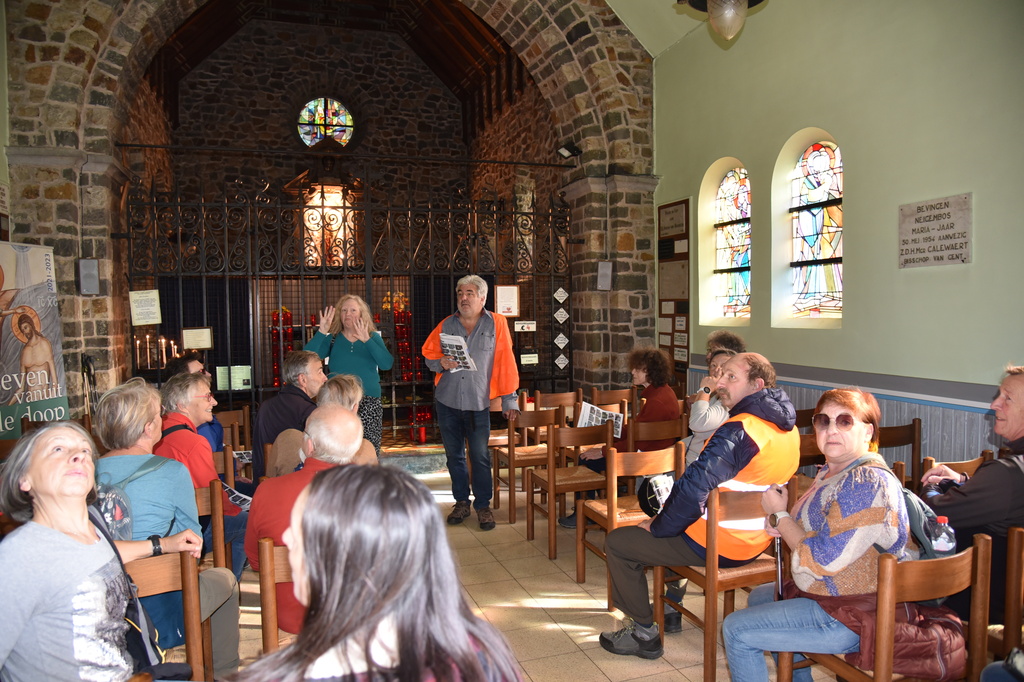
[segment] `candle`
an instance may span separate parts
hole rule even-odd
[[[171,353],[172,357],[176,358],[178,357],[178,353],[176,343],[176,342],[172,340],[170,341],[171,349]]]
[[[167,362],[166,347],[166,339],[161,336],[159,340],[160,344],[161,362],[160,367],[165,367]]]
[[[137,338],[135,340],[135,359],[137,368],[141,368],[141,340]]]
[[[151,353],[150,334],[147,333],[146,336],[147,362],[146,369],[152,369],[151,357]]]

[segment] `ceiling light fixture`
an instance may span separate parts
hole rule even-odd
[[[713,29],[726,40],[730,40],[742,29],[749,8],[759,4],[764,0],[677,0],[677,4],[685,4],[698,11],[707,13]]]

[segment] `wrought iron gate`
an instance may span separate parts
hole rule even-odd
[[[376,316],[378,327],[396,359],[393,369],[381,374],[386,427],[395,431],[417,421],[432,400],[433,376],[422,363],[420,348],[430,330],[453,310],[455,281],[467,274],[480,274],[491,286],[487,309],[494,309],[494,285],[518,286],[519,316],[510,322],[523,388],[553,391],[571,390],[571,287],[568,258],[569,208],[561,198],[552,198],[548,208],[537,209],[533,197],[468,196],[462,191],[420,207],[394,205],[386,191],[354,181],[332,194],[317,184],[290,195],[263,188],[248,191],[239,185],[215,200],[147,189],[137,182],[130,190],[126,206],[129,289],[159,291],[162,323],[135,329],[132,350],[136,373],[160,382],[166,358],[182,350],[182,331],[208,328],[213,347],[206,351],[218,402],[230,408],[247,403],[257,406],[278,389],[280,360],[289,349],[299,349],[314,334],[320,310],[348,292],[363,296]]]

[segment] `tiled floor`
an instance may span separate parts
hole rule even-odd
[[[502,508],[495,511],[498,528],[488,532],[480,531],[474,515],[460,526],[449,527],[449,538],[459,565],[466,596],[474,610],[504,634],[520,662],[524,680],[533,682],[575,680],[673,680],[698,682],[703,679],[702,650],[702,631],[685,622],[681,633],[666,636],[664,657],[651,661],[609,654],[599,646],[598,637],[602,630],[617,629],[620,613],[606,611],[605,563],[589,551],[587,558],[587,582],[578,585],[575,580],[575,531],[557,529],[558,558],[552,561],[547,558],[547,528],[539,516],[535,541],[526,541],[525,493],[518,493],[517,524],[507,524],[507,494],[502,490]],[[247,568],[242,587],[242,648],[243,666],[258,657],[261,648],[257,575]],[[433,491],[444,515],[453,503],[446,472],[419,476]],[[723,650],[719,647],[717,680],[729,680]],[[686,598],[698,610],[703,597],[689,594]],[[835,679],[815,670],[815,679]],[[745,594],[736,595],[738,604],[745,604]]]

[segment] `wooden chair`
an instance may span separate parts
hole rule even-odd
[[[967,680],[978,680],[986,661],[986,624],[988,620],[989,586],[991,553],[991,537],[980,534],[974,537],[974,546],[950,557],[928,560],[897,562],[895,555],[884,553],[878,556],[878,590],[874,669],[870,674],[846,662],[842,655],[806,653],[807,661],[796,665],[801,668],[814,663],[821,664],[845,681],[893,680],[893,657],[895,614],[898,603],[923,601],[953,594],[972,585],[971,616],[967,625]],[[793,667],[793,652],[779,652],[778,682],[791,682]]]
[[[795,428],[799,429],[812,428],[812,418],[815,411],[814,407],[806,409],[796,410],[796,419]]]
[[[879,427],[879,451],[883,449],[911,445],[910,464],[910,481],[908,486],[911,490],[919,491],[921,486],[920,481],[922,474],[922,423],[920,418],[914,418],[910,423],[901,426]]]
[[[605,484],[605,474],[599,474],[584,466],[565,467],[565,449],[572,448],[576,450],[588,446],[602,446],[608,449],[613,443],[613,423],[609,421],[603,425],[577,428],[555,427],[550,430],[547,442],[547,468],[543,470],[534,468],[527,469],[527,540],[534,539],[534,510],[547,515],[549,559],[557,558],[556,533],[557,516],[565,513],[565,494],[601,489]],[[535,494],[538,490],[546,495],[546,505],[535,503]]]
[[[939,463],[932,457],[925,457],[922,461],[921,476],[939,464],[943,464],[956,473],[961,474],[965,473],[969,476],[973,476],[979,467],[986,462],[994,459],[994,453],[990,450],[984,450],[979,457],[969,460],[950,462],[943,462]]]
[[[293,582],[287,547],[274,545],[273,538],[266,537],[259,540],[258,545],[260,568],[259,574],[260,588],[261,628],[264,655],[276,650],[280,647],[277,605],[277,591],[276,587],[277,583]]]
[[[278,435],[273,444],[264,444],[264,470],[267,477],[274,477],[288,474],[293,472],[300,462],[299,450],[303,444],[305,436],[301,430],[295,429],[285,429]]]
[[[731,491],[714,488],[707,499],[707,540],[705,564],[700,566],[655,566],[653,593],[655,597],[654,614],[663,638],[664,624],[664,605],[669,605],[704,631],[704,681],[709,682],[716,680],[717,647],[720,624],[735,608],[735,589],[752,587],[775,581],[776,563],[774,557],[763,553],[753,561],[743,566],[734,568],[719,568],[718,527],[721,522],[744,519],[764,519],[764,512],[761,506],[762,491]],[[704,590],[703,617],[665,596],[666,568]],[[724,593],[724,611],[720,620],[718,613],[718,592]]]
[[[231,432],[230,446],[237,450],[252,450],[252,438],[250,406],[245,404],[241,409],[233,410],[225,410],[214,413],[218,420],[224,428],[226,439]]]
[[[677,419],[658,421],[633,421],[628,430],[626,439],[628,452],[637,452],[636,443],[643,442],[676,439],[680,439],[686,434],[682,417]]]
[[[193,671],[192,680],[214,680],[212,658],[212,638],[209,621],[202,622],[201,617],[197,562],[186,551],[136,560],[126,564],[125,569],[137,587],[139,598],[174,591],[181,591],[183,600],[186,658]]]
[[[1004,625],[993,624],[988,626],[988,649],[998,659],[1004,659],[1011,649],[1020,647],[1022,642],[1022,629],[1024,622],[1022,615],[1024,608],[1024,527],[1010,527],[1007,538],[1007,558],[1006,583],[1004,601]]]
[[[508,472],[507,482],[508,486],[509,523],[513,525],[516,521],[515,474],[517,469],[522,469],[522,481],[525,489],[527,467],[547,465],[547,446],[542,441],[540,434],[545,434],[556,426],[564,424],[564,408],[560,406],[552,410],[537,410],[521,412],[518,418],[509,419],[506,440],[511,444],[494,448],[492,472],[493,476],[493,508],[500,509],[499,469],[504,465]],[[529,433],[534,433],[534,438],[530,440]]]
[[[623,400],[627,401],[628,416],[635,416],[639,408],[637,388],[634,385],[627,389],[602,390],[595,387],[591,387],[589,402],[594,405],[613,404],[618,403]]]
[[[619,477],[627,476],[631,477],[656,475],[672,471],[676,480],[682,476],[685,468],[685,449],[681,441],[672,446],[664,449],[646,452],[619,452],[614,448],[609,448],[606,456],[605,495],[604,499],[588,500],[581,498],[576,501],[576,551],[577,583],[583,583],[586,579],[585,551],[589,549],[603,559],[607,557],[602,547],[587,539],[588,520],[593,521],[608,534],[617,527],[636,525],[649,517],[640,506],[639,498],[634,495],[618,496]],[[608,605],[611,610],[611,586],[609,581]]]
[[[196,488],[196,502],[199,517],[209,516],[212,529],[212,546],[210,550],[213,554],[214,566],[231,568],[231,552],[226,542],[225,537],[223,496],[223,488],[220,479],[213,479],[208,488]]]
[[[0,439],[0,462],[5,461],[13,450],[19,439]]]
[[[565,424],[569,423],[575,416],[576,412],[576,406],[583,402],[583,392],[581,387],[575,391],[559,393],[544,393],[538,390],[534,392],[534,410],[551,409],[560,407],[564,408],[563,413]],[[543,432],[538,435],[542,439],[546,439],[546,433]]]
[[[234,452],[232,446],[226,443],[222,451],[213,452],[213,457],[214,467],[217,473],[224,476],[224,482],[230,487],[235,488],[235,467]]]
[[[826,460],[823,454],[818,447],[815,432],[808,434],[800,434],[799,467],[824,464]]]

